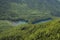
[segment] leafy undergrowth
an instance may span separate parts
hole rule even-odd
[[[10,29],[6,31],[0,33],[0,40],[60,40],[60,20],[54,20],[46,23],[38,24],[32,24],[20,25],[19,27],[19,25],[16,27]]]

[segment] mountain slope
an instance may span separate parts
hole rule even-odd
[[[6,1],[8,1],[8,4],[4,4],[5,5],[4,8],[2,7],[0,9],[3,8],[4,11],[2,11],[2,13],[0,13],[0,15],[1,17],[0,18],[1,20],[19,20],[19,19],[29,20],[31,22],[31,21],[34,21],[35,19],[38,19],[39,20],[39,19],[44,19],[44,18],[52,18],[53,16],[60,17],[60,2],[56,0],[6,0],[5,2],[4,0],[1,0],[3,3],[7,3]],[[0,6],[2,6],[2,4]],[[7,5],[9,5],[7,6]],[[4,2],[3,2],[4,1]],[[7,8],[6,8],[7,7]],[[5,11],[5,12],[4,12]]]

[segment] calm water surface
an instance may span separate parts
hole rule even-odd
[[[32,24],[43,23],[47,22],[53,19],[49,18],[47,19],[38,20],[34,22],[32,22]],[[21,21],[12,22],[13,25],[19,25],[24,24],[28,24],[28,22],[20,20]]]

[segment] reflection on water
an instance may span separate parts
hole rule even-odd
[[[12,22],[13,25],[17,25],[26,24],[28,23],[24,21],[18,21],[16,22]]]
[[[48,19],[44,19],[38,20],[34,22],[32,22],[32,24],[43,23],[47,22],[53,19],[49,18]],[[16,25],[27,24],[29,23],[27,21],[19,20],[21,21],[16,21],[11,23],[16,26]]]

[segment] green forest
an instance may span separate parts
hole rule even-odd
[[[60,0],[0,0],[0,40],[60,40]]]

